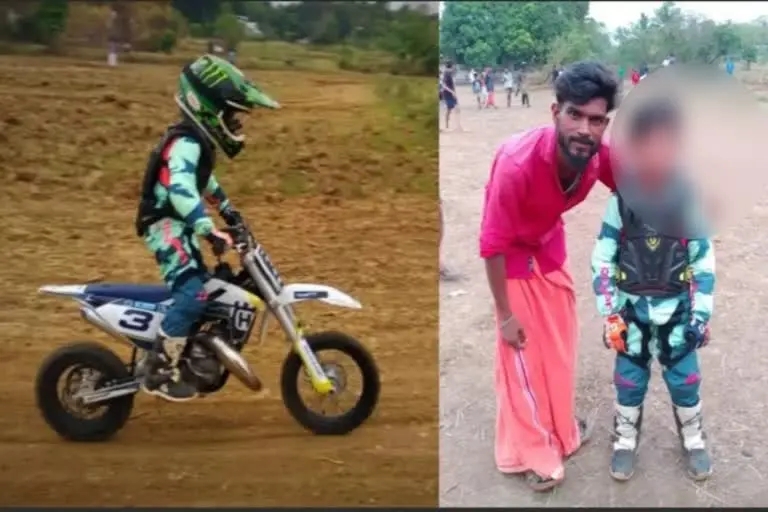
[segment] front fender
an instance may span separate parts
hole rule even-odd
[[[278,297],[278,301],[283,305],[287,305],[308,300],[316,300],[331,305],[353,309],[361,309],[362,305],[356,299],[345,293],[335,288],[325,285],[302,283],[294,283],[285,286]]]

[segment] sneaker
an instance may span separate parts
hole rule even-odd
[[[674,413],[677,430],[686,459],[687,473],[695,481],[707,480],[712,473],[712,462],[706,447],[706,438],[703,428],[701,412],[701,401],[695,407],[674,407]]]
[[[694,449],[687,452],[687,471],[689,476],[695,481],[703,481],[708,479],[711,475],[713,471],[712,466],[711,459],[708,452],[705,448],[700,449]]]
[[[633,476],[635,469],[636,451],[627,449],[614,449],[611,460],[610,469],[610,474],[613,479],[620,481],[628,481]]]
[[[622,406],[617,404],[614,417],[613,448],[609,471],[612,478],[618,481],[627,481],[632,477],[635,471],[635,466],[642,422],[642,406],[636,407]]]
[[[157,396],[172,402],[184,402],[195,398],[198,394],[197,389],[192,385],[181,380],[180,372],[177,367],[171,365],[169,359],[163,354],[153,352],[147,356],[147,372],[142,382],[142,388],[146,393]]]

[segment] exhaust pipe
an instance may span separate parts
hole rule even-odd
[[[81,400],[86,405],[92,405],[98,403],[107,401],[122,396],[134,394],[138,392],[140,388],[140,383],[136,380],[134,380],[106,388],[104,388],[94,391],[89,391],[75,394],[73,398]]]
[[[216,335],[204,334],[195,339],[204,344],[215,353],[218,359],[230,373],[236,376],[245,386],[254,391],[260,391],[263,386],[259,378],[254,374],[249,365],[242,355],[230,346],[222,339]]]

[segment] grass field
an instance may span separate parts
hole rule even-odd
[[[306,44],[297,44],[280,41],[244,41],[238,46],[237,59],[238,65],[244,69],[275,70],[296,70],[337,74],[345,69],[367,73],[387,72],[396,68],[396,58],[387,52],[342,45],[321,46]],[[182,64],[207,51],[207,40],[189,38],[181,40],[171,54],[136,51],[121,54],[120,59],[125,62],[168,64]],[[106,45],[99,47],[71,44],[58,49],[59,56],[76,58],[81,61],[88,60],[100,63],[106,61]],[[42,45],[0,42],[0,53],[23,56],[42,56],[50,53],[49,49]]]
[[[95,339],[122,353],[127,351],[81,322],[73,304],[39,297],[35,288],[44,283],[76,283],[96,278],[122,282],[157,282],[157,265],[132,230],[139,184],[149,151],[177,114],[172,98],[179,69],[177,62],[130,63],[111,69],[98,62],[61,57],[1,56],[0,61],[0,160],[5,171],[0,196],[5,262],[0,271],[4,292],[0,314],[0,358],[5,363],[0,380],[0,505],[138,506],[435,505],[437,498],[437,236],[437,152],[434,81],[336,72],[260,71],[249,74],[285,107],[277,112],[257,112],[247,121],[247,150],[232,163],[221,157],[217,176],[288,281],[329,283],[359,297],[365,309],[351,313],[310,306],[303,308],[310,327],[343,330],[358,338],[374,352],[383,374],[382,400],[372,420],[347,438],[317,438],[301,430],[284,411],[277,388],[279,368],[287,348],[275,330],[264,348],[249,347],[245,353],[269,389],[256,397],[235,381],[219,394],[183,407],[140,397],[131,421],[114,441],[97,446],[63,443],[43,424],[34,405],[33,385],[38,365],[48,352],[70,340]],[[430,98],[429,110],[418,106],[421,98]]]

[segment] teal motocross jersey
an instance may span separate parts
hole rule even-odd
[[[203,192],[203,198],[198,191],[197,182],[197,169],[201,154],[201,149],[198,143],[189,137],[181,137],[170,143],[166,150],[166,156],[167,166],[161,169],[159,178],[153,190],[156,201],[155,206],[160,207],[169,203],[186,225],[193,229],[196,234],[203,236],[209,234],[214,228],[213,221],[206,211],[203,199],[205,199],[220,212],[226,210],[230,205],[229,200],[214,176],[210,176]]]

